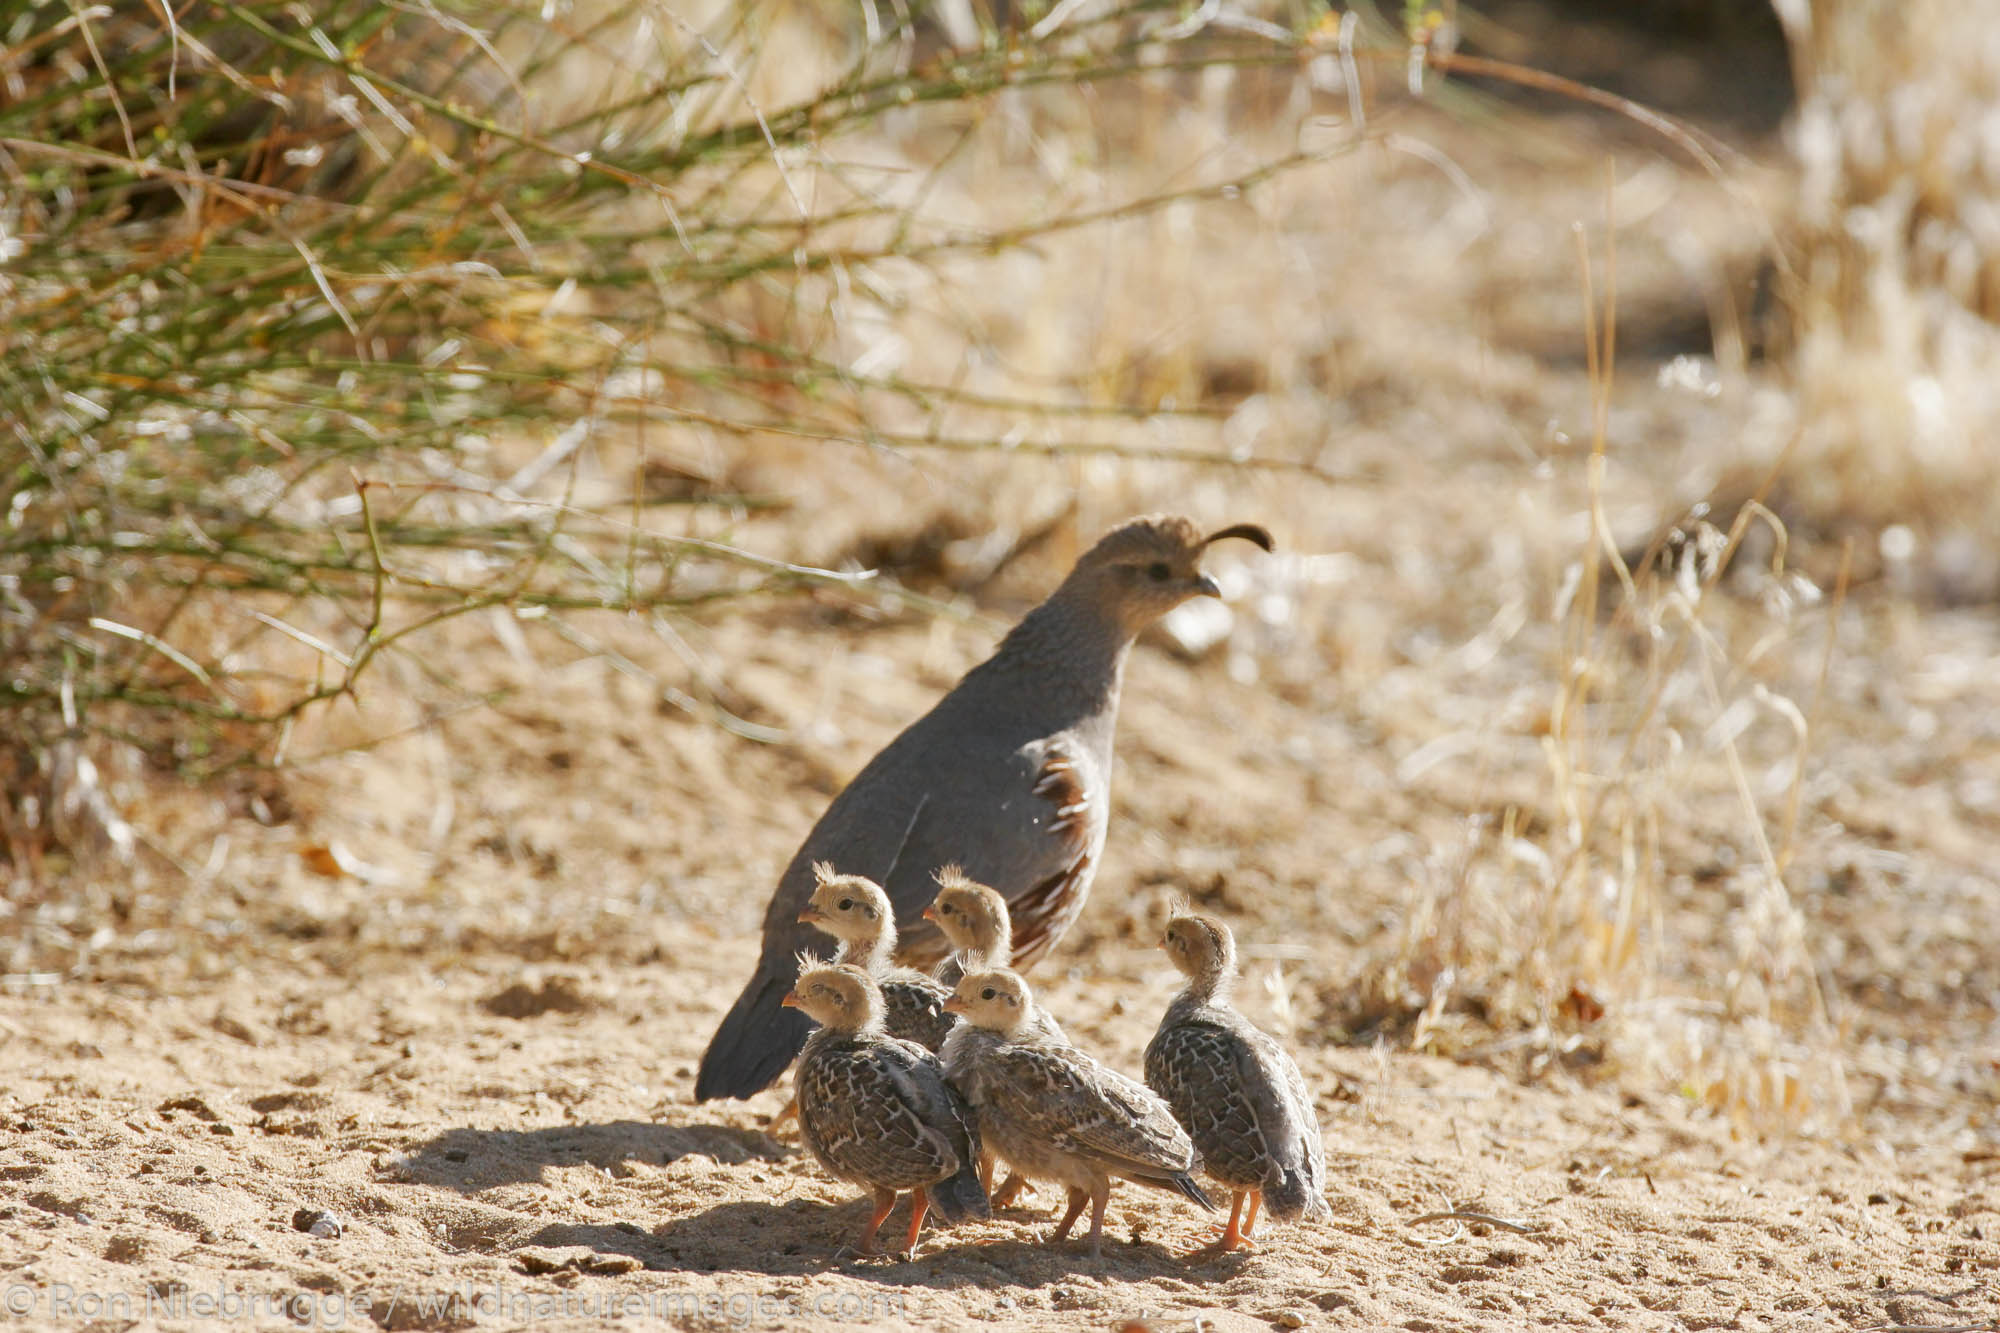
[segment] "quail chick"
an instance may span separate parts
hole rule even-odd
[[[1324,1149],[1313,1101],[1296,1063],[1277,1041],[1254,1026],[1230,1005],[1229,993],[1236,976],[1235,944],[1227,925],[1206,916],[1180,913],[1170,920],[1161,945],[1189,982],[1170,1004],[1145,1054],[1146,1083],[1166,1100],[1202,1156],[1207,1174],[1233,1192],[1229,1224],[1208,1249],[1219,1252],[1252,1247],[1252,1234],[1260,1204],[1268,1205],[1270,1215],[1285,1223],[1324,1210]]]
[[[936,973],[939,982],[950,989],[968,972],[1007,967],[1012,936],[1011,918],[1005,900],[997,892],[966,877],[960,866],[948,865],[935,872],[940,889],[932,905],[922,915],[941,929],[953,951]],[[1038,1004],[1035,1010],[1039,1033],[1063,1044],[1068,1041],[1056,1019]]]
[[[915,1042],[935,1053],[956,1021],[942,1009],[951,992],[941,982],[913,969],[892,964],[897,930],[890,905],[881,887],[863,876],[837,874],[826,862],[814,865],[816,884],[814,894],[799,914],[799,922],[812,924],[839,940],[834,961],[857,965],[875,981],[882,994],[885,1027],[889,1035]]]
[[[901,1190],[911,1193],[911,1215],[904,1251],[913,1254],[923,1219],[931,1205],[948,1224],[991,1215],[987,1199],[978,1179],[979,1139],[975,1117],[959,1093],[950,1086],[935,1055],[916,1044],[890,1036],[883,1029],[881,993],[871,978],[858,967],[807,960],[793,989],[781,1001],[821,1024],[802,1051],[797,1074],[797,1097],[802,1135],[813,1156],[829,1174],[871,1190],[875,1205],[856,1246],[865,1255],[877,1254],[876,1235]]]
[[[960,866],[953,862],[937,869],[933,876],[939,890],[921,917],[936,926],[945,937],[950,952],[934,973],[940,982],[951,988],[968,971],[1010,966],[1012,954],[1012,923],[1004,898],[994,890],[969,878]]]
[[[704,1052],[695,1087],[696,1100],[751,1096],[776,1080],[805,1040],[806,1024],[777,1003],[795,975],[794,954],[824,950],[796,917],[814,890],[813,863],[827,861],[880,883],[894,906],[906,962],[931,967],[945,953],[941,936],[920,921],[936,867],[955,862],[1007,899],[1015,930],[1012,964],[1028,968],[1062,936],[1083,906],[1106,836],[1117,708],[1125,663],[1138,632],[1191,597],[1219,594],[1199,563],[1208,546],[1229,537],[1272,549],[1266,530],[1243,523],[1205,534],[1187,518],[1157,515],[1133,519],[1113,529],[1081,556],[1063,583],[1008,634],[993,654],[877,755],[829,806],[786,868],[766,911],[760,962]]]
[[[1026,1176],[1061,1182],[1068,1190],[1068,1208],[1050,1241],[1064,1240],[1087,1202],[1092,1208],[1090,1243],[1093,1257],[1101,1257],[1102,1223],[1113,1176],[1176,1192],[1208,1209],[1214,1206],[1190,1175],[1200,1164],[1191,1141],[1160,1098],[1144,1086],[1109,1069],[1073,1047],[1055,1043],[1038,1032],[1036,1005],[1024,980],[1012,971],[997,968],[964,976],[946,1007],[964,1020],[946,1041],[946,1074],[975,1110],[984,1140]]]
[[[953,986],[967,972],[1006,966],[1011,952],[1011,921],[1005,900],[994,890],[969,879],[958,865],[948,865],[935,872],[940,892],[923,917],[940,927],[953,951],[937,973],[941,982]],[[995,1154],[989,1144],[983,1155],[980,1172],[994,1208],[1006,1208],[1031,1189],[1020,1173],[1011,1173],[996,1190],[992,1184]],[[1069,1041],[1054,1018],[1044,1008],[1036,1007],[1037,1034],[1065,1046]]]

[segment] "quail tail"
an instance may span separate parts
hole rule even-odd
[[[790,984],[789,979],[772,975],[761,966],[717,1029],[703,1056],[694,1092],[697,1103],[719,1098],[747,1099],[774,1083],[800,1052],[813,1027],[811,1021],[798,1011],[781,1007],[781,1001]]]
[[[977,1154],[972,1154],[954,1175],[929,1187],[933,1210],[948,1224],[956,1224],[966,1220],[987,1220],[991,1215],[989,1200],[979,1178]]]
[[[1208,1211],[1216,1211],[1216,1205],[1188,1171],[1151,1175],[1133,1175],[1127,1178],[1158,1188],[1179,1194]]]

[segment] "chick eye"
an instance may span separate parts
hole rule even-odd
[[[996,993],[993,988],[990,987],[983,989],[981,997],[986,1000],[994,1000]]]
[[[1148,566],[1146,572],[1148,578],[1155,582],[1166,582],[1171,575],[1171,568],[1166,562],[1156,561]]]
[[[853,909],[854,904],[852,898],[843,898],[838,905],[838,910],[845,912]]]

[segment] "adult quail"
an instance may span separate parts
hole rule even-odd
[[[876,1234],[902,1190],[911,1192],[911,1215],[904,1251],[913,1253],[924,1217],[932,1205],[947,1223],[990,1216],[988,1201],[978,1179],[979,1142],[975,1119],[961,1096],[946,1082],[938,1057],[914,1043],[891,1037],[883,1030],[881,992],[865,972],[855,966],[808,961],[794,987],[780,1001],[822,1025],[806,1042],[796,1077],[802,1135],[813,1156],[829,1174],[871,1190],[875,1205],[856,1247],[864,1254],[877,1254]]]
[[[1101,1257],[1102,1223],[1113,1176],[1176,1192],[1208,1209],[1214,1206],[1190,1174],[1200,1166],[1193,1144],[1164,1101],[1143,1085],[1105,1067],[1083,1052],[1036,1035],[1036,1006],[1024,980],[1015,972],[999,969],[964,976],[946,1007],[964,1020],[947,1039],[944,1056],[947,1077],[973,1107],[983,1140],[1027,1176],[1060,1182],[1068,1189],[1068,1208],[1050,1241],[1063,1241],[1087,1202],[1092,1208],[1090,1243],[1093,1257]]]
[[[1013,629],[990,657],[878,754],[829,805],[785,870],[766,910],[760,962],[705,1051],[695,1085],[696,1100],[751,1096],[777,1079],[806,1039],[805,1019],[779,1008],[802,950],[823,957],[826,947],[796,916],[814,888],[812,864],[823,860],[882,884],[894,906],[906,961],[928,968],[943,958],[943,938],[919,920],[936,868],[954,862],[1008,900],[1014,923],[1013,963],[1029,968],[1061,937],[1083,905],[1103,845],[1108,817],[1115,723],[1123,670],[1133,639],[1146,626],[1191,597],[1219,593],[1198,562],[1210,543],[1234,536],[1271,550],[1265,529],[1242,523],[1207,534],[1182,516],[1149,516],[1120,524],[1086,552],[1056,590]]]
[[[797,920],[815,926],[839,940],[834,961],[856,965],[876,983],[882,996],[885,1029],[890,1036],[912,1041],[936,1053],[956,1020],[942,1010],[951,992],[944,984],[921,972],[891,963],[897,934],[888,897],[877,884],[863,876],[837,874],[829,864],[815,863],[816,888]]]
[[[1161,946],[1189,981],[1168,1008],[1145,1054],[1146,1082],[1166,1100],[1202,1156],[1207,1174],[1233,1192],[1228,1226],[1209,1249],[1222,1252],[1249,1247],[1260,1203],[1277,1219],[1288,1222],[1324,1210],[1324,1148],[1313,1102],[1296,1062],[1277,1041],[1251,1024],[1229,1002],[1236,971],[1235,945],[1228,926],[1204,915],[1178,914],[1169,921]]]

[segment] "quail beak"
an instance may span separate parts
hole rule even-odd
[[[964,1003],[954,994],[946,1000],[941,1007],[943,1012],[963,1014],[966,1010]]]
[[[781,1000],[781,1007],[797,1009],[802,1008],[796,990],[789,990]]]
[[[1222,595],[1221,589],[1214,579],[1205,573],[1198,573],[1193,580],[1194,591],[1197,595],[1214,597],[1219,599]]]
[[[935,904],[925,908],[921,915],[924,920],[935,922],[938,920]]]
[[[809,905],[800,911],[796,919],[798,923],[808,924],[821,922],[826,919],[825,914],[816,907]]]

